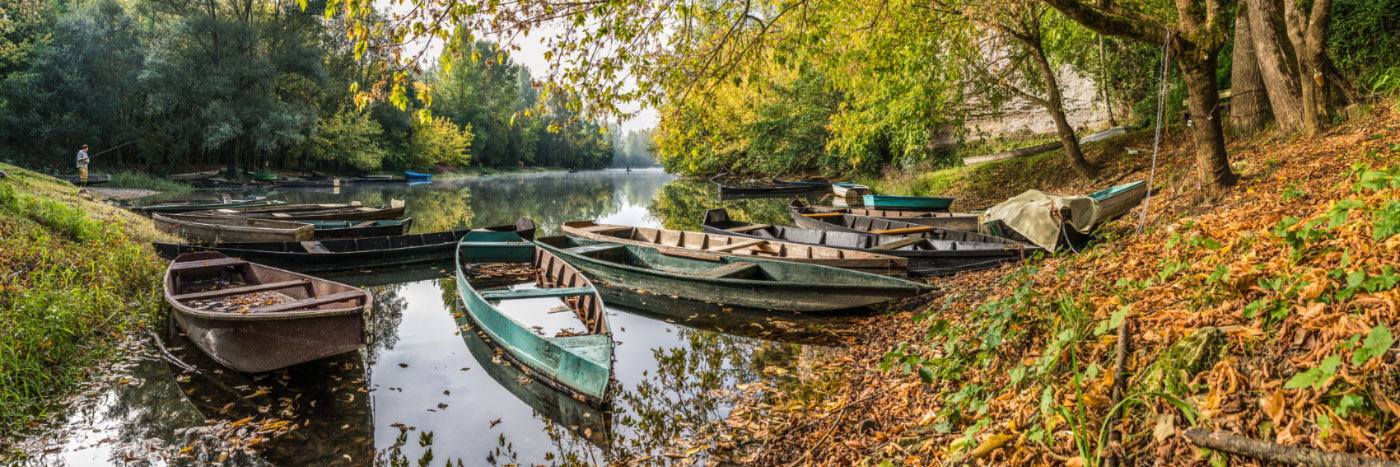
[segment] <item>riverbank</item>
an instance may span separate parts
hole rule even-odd
[[[1230,143],[1234,169],[1242,175],[1240,185],[1215,198],[1195,194],[1193,152],[1184,134],[1165,140],[1143,234],[1134,234],[1141,210],[1107,225],[1103,240],[1076,255],[1062,255],[1025,267],[1008,267],[938,280],[943,290],[867,321],[848,350],[812,363],[813,372],[784,387],[749,386],[749,395],[724,423],[730,430],[708,443],[751,448],[746,465],[929,465],[967,462],[988,465],[1099,465],[1102,457],[1125,455],[1124,464],[1227,462],[1228,454],[1200,449],[1184,435],[1191,426],[1287,445],[1395,459],[1400,445],[1392,429],[1400,420],[1400,388],[1393,330],[1400,326],[1395,260],[1400,218],[1400,118],[1387,106],[1370,115],[1348,122],[1315,139],[1256,137]],[[1051,155],[959,169],[963,180],[946,182],[944,193],[971,198],[968,207],[1033,187],[1062,192],[1083,192],[1089,188],[1076,181],[1066,165]],[[1152,143],[1150,133],[1087,149],[1091,159],[1105,168],[1100,179],[1145,180],[1150,170],[1150,150],[1127,157],[1125,149]],[[954,178],[950,173],[919,177],[931,182]],[[1114,406],[1125,408],[1121,421],[1109,414]],[[1259,462],[1236,456],[1235,463]]]
[[[147,243],[170,238],[156,231],[150,221],[129,212],[83,196],[71,184],[21,168],[0,164],[9,177],[0,182],[0,283],[0,377],[0,432],[12,433],[42,421],[52,404],[83,380],[97,363],[113,355],[115,347],[125,341],[128,333],[144,330],[163,305],[160,287],[164,264]]]

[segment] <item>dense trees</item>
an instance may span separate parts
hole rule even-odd
[[[79,146],[89,144],[95,152],[118,146],[98,159],[106,167],[175,166],[218,163],[236,174],[247,168],[317,168],[358,171],[476,165],[503,166],[535,165],[604,166],[611,154],[610,140],[598,134],[598,126],[577,118],[577,113],[555,104],[530,114],[540,102],[527,71],[506,61],[456,59],[451,73],[437,69],[421,74],[397,69],[384,38],[372,38],[360,49],[340,21],[326,21],[324,2],[299,3],[292,0],[162,0],[67,2],[7,0],[0,16],[0,157],[30,165],[66,167]],[[390,105],[392,82],[383,78],[398,73],[441,101],[436,107],[409,95]],[[546,139],[552,145],[543,153],[535,146]],[[491,50],[493,45],[480,42],[476,50]],[[430,108],[438,118],[419,111]]]

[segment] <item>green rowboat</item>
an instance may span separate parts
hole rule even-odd
[[[465,326],[467,317],[508,356],[539,376],[539,380],[559,389],[577,393],[592,403],[601,405],[606,403],[611,374],[613,342],[603,303],[592,283],[578,271],[555,255],[510,232],[473,231],[463,238],[457,249],[456,268],[457,294],[467,313],[458,319],[458,326]],[[535,286],[477,291],[470,282],[466,271],[473,262],[515,262],[528,261],[537,269]],[[570,309],[585,328],[581,334],[564,330],[551,337],[534,331],[532,326],[557,321],[550,313],[561,306]]]
[[[864,194],[863,201],[865,208],[870,209],[916,211],[948,211],[952,203],[956,199],[943,197],[922,197]]]
[[[934,289],[928,285],[905,280],[823,266],[766,259],[707,254],[638,245],[609,243],[570,237],[556,236],[536,239],[537,246],[563,259],[594,279],[645,291],[649,294],[670,295],[692,300],[714,302],[754,309],[811,312],[832,311],[864,307],[916,295]]]
[[[248,178],[253,180],[268,181],[275,180],[279,177],[274,173],[259,172],[251,171],[247,171],[246,174]]]

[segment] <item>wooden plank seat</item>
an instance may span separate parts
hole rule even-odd
[[[737,276],[759,268],[758,264],[742,262],[735,262],[723,266],[719,266],[696,274],[697,276],[711,278],[724,278]]]
[[[174,300],[182,301],[217,298],[252,293],[261,292],[291,288],[300,286],[307,287],[310,292],[313,283],[308,280],[292,280],[287,281],[221,289],[177,295],[170,297]]]
[[[502,300],[559,297],[567,297],[574,296],[589,295],[593,293],[595,289],[588,287],[561,287],[559,288],[543,288],[516,290],[487,290],[481,292],[482,298],[486,300]]]
[[[927,232],[937,230],[937,228],[932,226],[919,226],[917,227],[911,227],[892,229],[870,231],[869,233],[885,235],[902,235]]]
[[[357,290],[328,295],[321,297],[315,297],[284,303],[256,308],[249,311],[252,313],[283,312],[311,308],[327,304],[358,298],[363,298],[366,292]]]
[[[616,244],[599,244],[589,245],[567,248],[564,251],[582,255],[592,253],[618,250],[626,248],[625,246]]]
[[[749,240],[741,241],[732,244],[711,248],[708,251],[721,252],[728,252],[744,248],[749,247],[767,244],[768,240],[758,239],[753,239]]]
[[[894,250],[906,246],[919,243],[926,240],[922,237],[909,237],[903,239],[875,246],[870,249],[877,250]]]
[[[170,267],[170,271],[181,271],[228,267],[233,266],[241,266],[250,264],[246,261],[234,258],[220,258],[207,261],[184,262],[175,264]]]
[[[751,231],[756,230],[760,230],[770,228],[774,226],[767,224],[754,224],[752,225],[744,226],[725,229],[726,231],[738,233],[742,233]]]
[[[320,241],[311,240],[309,241],[304,241],[300,242],[304,249],[309,253],[333,253],[323,245]]]

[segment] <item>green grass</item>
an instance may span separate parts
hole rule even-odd
[[[143,173],[119,172],[112,175],[112,181],[101,186],[116,188],[130,188],[166,192],[190,191],[195,188],[191,185]]]
[[[128,332],[144,328],[163,305],[160,289],[163,264],[146,242],[163,237],[148,221],[121,210],[78,197],[76,188],[65,182],[0,163],[11,178],[0,181],[0,432],[7,432],[48,415],[53,403],[79,382],[88,369],[110,355],[115,345],[125,339]]]

